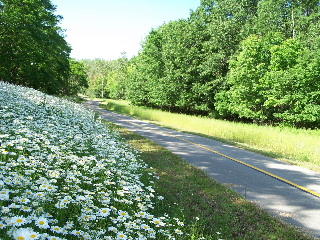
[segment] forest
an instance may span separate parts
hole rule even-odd
[[[208,116],[217,118],[263,124],[282,125],[306,128],[318,128],[320,123],[320,27],[319,1],[311,0],[306,1],[268,0],[202,0],[200,6],[190,13],[189,18],[170,22],[151,30],[141,45],[141,49],[138,55],[129,60],[124,56],[114,61],[107,61],[100,59],[83,61],[89,76],[89,87],[87,93],[92,96],[131,100],[132,104],[152,107],[170,111]]]
[[[188,18],[169,22],[152,29],[141,44],[141,48],[137,56],[128,59],[124,53],[118,60],[76,60],[70,58],[71,47],[64,39],[63,30],[58,26],[61,16],[54,15],[55,8],[49,0],[22,1],[16,0],[0,0],[0,80],[35,88],[51,94],[73,95],[80,92],[92,97],[108,98],[129,100],[134,105],[151,107],[170,111],[252,123],[291,126],[301,128],[319,128],[320,124],[320,3],[316,0],[215,0],[201,0],[198,8],[191,11]]]
[[[84,88],[88,87],[87,76],[83,65],[77,60],[70,58],[71,46],[66,42],[63,29],[59,26],[62,16],[55,15],[56,7],[48,0],[0,0],[0,81],[11,83],[40,90],[46,93],[58,95],[73,95],[78,93]]]

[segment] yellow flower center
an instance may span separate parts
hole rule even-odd
[[[15,220],[19,223],[24,222],[22,221],[24,220],[20,219]]]
[[[21,236],[20,236],[16,239],[20,240],[24,240],[25,238]]]
[[[40,221],[39,223],[40,225],[44,225],[46,223],[44,221]]]

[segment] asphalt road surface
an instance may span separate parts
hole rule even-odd
[[[90,100],[84,104],[90,108],[99,112],[101,117],[106,120],[126,128],[158,143],[183,158],[188,162],[207,172],[211,176],[218,181],[230,187],[244,196],[249,200],[256,203],[273,214],[292,224],[303,228],[308,232],[318,238],[320,238],[320,174],[302,167],[292,165],[261,155],[254,153],[210,139],[186,133],[179,132],[152,124],[126,116],[115,113],[99,108],[99,102]]]

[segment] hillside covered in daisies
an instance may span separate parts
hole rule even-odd
[[[15,239],[161,239],[174,239],[183,234],[183,223],[177,219],[170,216],[156,216],[152,214],[157,202],[163,198],[157,195],[152,186],[152,180],[157,176],[149,171],[148,167],[143,161],[139,160],[138,153],[128,145],[122,142],[117,134],[109,129],[93,112],[78,104],[60,98],[54,97],[32,89],[0,82],[0,209],[0,240]]]

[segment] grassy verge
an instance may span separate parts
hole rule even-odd
[[[137,117],[137,118],[149,120],[165,126],[211,137],[217,140],[227,142],[243,148],[259,152],[263,154],[289,162],[293,164],[303,166],[320,172],[320,130],[308,130],[265,126],[261,126],[250,124],[237,123],[225,121],[180,114],[174,114],[144,107],[138,107],[130,105],[128,101],[102,100],[100,99],[101,103],[101,107]]]
[[[167,214],[180,217],[179,218],[184,220],[186,228],[185,232],[191,235],[183,235],[180,239],[257,239],[314,239],[304,234],[293,227],[272,216],[265,211],[244,199],[232,190],[217,182],[211,178],[205,173],[189,164],[181,158],[162,147],[147,139],[120,127],[110,124],[110,126],[120,132],[122,137],[133,146],[141,151],[140,157],[161,177],[155,183],[154,187],[157,193],[163,196],[164,200],[157,207],[157,214]]]

